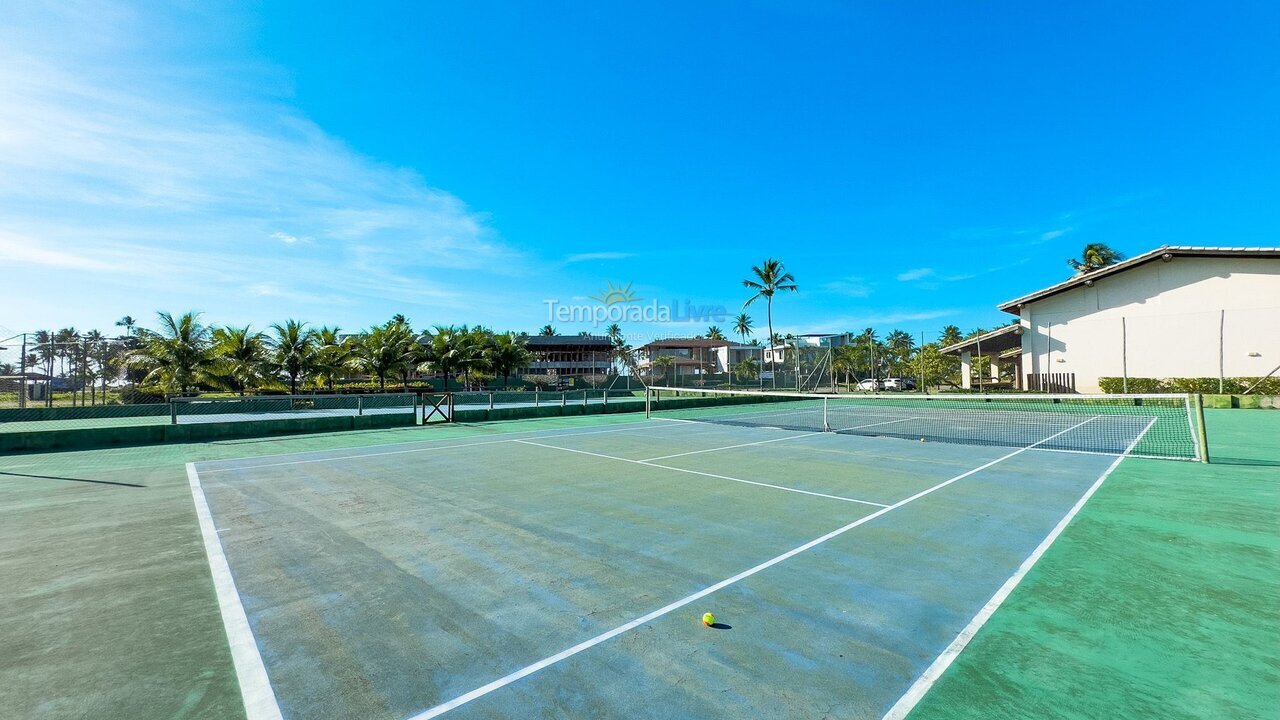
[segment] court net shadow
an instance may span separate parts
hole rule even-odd
[[[1224,457],[1211,455],[1211,464],[1225,465],[1248,466],[1280,467],[1280,460],[1249,458]]]
[[[126,487],[139,488],[145,488],[145,485],[139,484],[83,478],[78,478],[59,476],[53,476],[0,471],[0,476],[11,476],[25,478],[57,480]]]

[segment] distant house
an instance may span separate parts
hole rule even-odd
[[[732,372],[737,363],[753,358],[759,364],[765,347],[735,343],[725,340],[717,340],[702,338],[669,338],[651,342],[638,349],[638,365],[643,372],[654,368],[657,358],[665,356],[672,358],[672,374],[677,377],[690,375],[721,374]]]
[[[519,370],[517,374],[560,375],[604,375],[609,373],[613,366],[613,345],[608,337],[587,335],[559,335],[549,336],[537,335],[528,337],[526,342],[531,358],[528,367]]]
[[[1264,376],[1280,367],[1280,247],[1211,247],[1165,246],[1001,304],[998,308],[1019,318],[1015,324],[944,349],[960,355],[965,362],[977,354],[1007,357],[1015,363],[1018,388],[1099,393],[1099,378],[1215,378]]]

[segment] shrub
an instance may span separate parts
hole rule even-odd
[[[1216,394],[1220,392],[1218,378],[1146,378],[1130,377],[1127,384],[1129,393],[1185,393]],[[1221,389],[1222,394],[1241,394],[1257,383],[1249,393],[1255,395],[1273,395],[1280,394],[1280,377],[1271,377],[1260,380],[1256,377],[1223,378]],[[1103,393],[1112,394],[1124,392],[1124,379],[1119,377],[1099,377],[1099,385]]]

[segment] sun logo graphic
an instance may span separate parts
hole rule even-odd
[[[607,306],[622,303],[629,303],[642,300],[633,293],[632,288],[633,283],[629,283],[624,286],[616,286],[608,280],[606,289],[599,294],[591,296],[592,299],[599,300]]]

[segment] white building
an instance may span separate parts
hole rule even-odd
[[[1019,337],[1021,350],[1018,386],[1070,390],[1086,393],[1100,392],[1099,378],[1262,377],[1280,367],[1280,248],[1238,248],[1165,246],[999,305],[1000,309],[1020,317],[1017,326],[1000,331]]]

